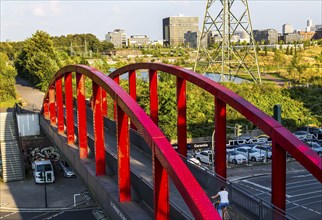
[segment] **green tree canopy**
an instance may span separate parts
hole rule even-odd
[[[0,52],[0,102],[9,100],[14,99],[16,98],[15,87],[15,77],[17,73],[13,66],[12,67],[9,63],[9,59],[6,53]]]
[[[61,66],[59,59],[58,53],[54,50],[52,39],[51,41],[50,35],[43,31],[38,31],[29,38],[24,42],[22,51],[19,53],[17,58],[15,62],[15,66],[18,72],[18,74],[24,78],[29,79],[35,86],[43,91],[47,89],[49,81],[55,72],[58,71]]]

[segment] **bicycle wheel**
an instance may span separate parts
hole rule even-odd
[[[221,219],[226,220],[231,220],[231,219],[228,209],[226,208],[223,213],[223,218]]]

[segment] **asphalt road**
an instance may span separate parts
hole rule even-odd
[[[29,82],[25,80],[18,76],[16,78],[16,82],[15,87],[19,97],[21,97],[28,105],[32,105],[34,109],[40,110],[42,106],[43,96],[44,98],[44,93],[39,90],[32,87],[31,86]]]
[[[298,219],[322,219],[322,186],[320,182],[314,177],[304,169],[296,169],[298,170],[289,171],[287,172],[286,187],[286,212]],[[271,175],[260,175],[234,181],[237,184],[241,186],[249,192],[253,194],[264,201],[271,202]]]

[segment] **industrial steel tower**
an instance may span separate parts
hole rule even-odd
[[[220,73],[221,77],[220,81],[233,81],[238,74],[249,74],[254,82],[261,83],[261,80],[256,50],[248,4],[247,0],[242,0],[238,1],[232,0],[208,0],[207,2],[202,31],[198,45],[198,51],[194,69],[196,71],[201,71],[201,73]]]

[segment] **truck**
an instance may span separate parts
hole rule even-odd
[[[50,160],[40,160],[36,161],[33,161],[32,164],[32,168],[34,179],[36,184],[41,183],[54,183],[55,179],[54,170],[52,164]]]

